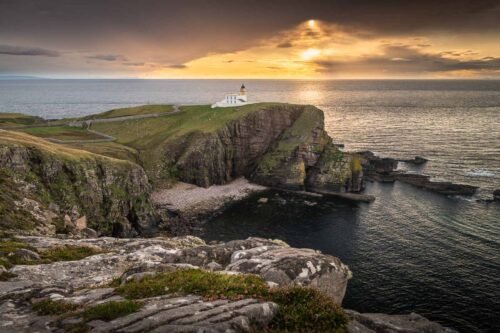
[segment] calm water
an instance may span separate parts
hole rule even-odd
[[[206,239],[230,239],[246,237],[251,235],[280,238],[295,246],[315,248],[340,257],[354,272],[344,303],[348,307],[362,311],[397,313],[415,311],[465,332],[499,332],[500,302],[500,204],[488,204],[462,198],[450,198],[397,183],[393,185],[373,183],[366,190],[378,198],[370,205],[321,202],[314,207],[298,204],[281,205],[278,200],[271,200],[268,205],[258,206],[255,197],[240,203],[207,225]],[[250,99],[258,101],[280,101],[313,104],[324,110],[326,127],[335,141],[344,143],[347,150],[369,149],[387,156],[407,158],[419,155],[431,159],[424,167],[414,169],[402,163],[401,168],[430,175],[434,178],[481,186],[477,198],[491,198],[492,189],[500,188],[500,81],[303,81],[245,80]],[[207,104],[222,98],[223,94],[239,89],[240,81],[222,80],[25,80],[19,81],[0,81],[0,112],[19,112],[53,118],[87,115],[118,107],[151,103]]]

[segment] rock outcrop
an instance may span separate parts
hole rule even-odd
[[[127,239],[105,238],[73,240],[37,237],[22,237],[21,239],[37,249],[45,249],[56,246],[84,246],[96,248],[102,251],[117,251],[92,256],[81,260],[77,266],[70,262],[63,261],[45,265],[19,265],[11,269],[11,273],[18,275],[10,281],[31,282],[33,286],[44,287],[56,284],[70,289],[96,287],[110,282],[117,277],[153,271],[157,271],[186,267],[196,267],[218,271],[258,274],[273,285],[283,285],[296,284],[306,286],[313,286],[323,291],[339,304],[342,302],[351,272],[338,258],[312,250],[291,248],[283,242],[256,238],[251,238],[207,246],[201,239],[190,236],[175,238]],[[3,293],[0,288],[0,298]]]
[[[36,234],[53,234],[62,230],[80,232],[88,227],[108,235],[130,236],[153,231],[157,222],[149,202],[151,188],[144,170],[139,166],[130,162],[110,158],[58,145],[21,133],[0,130],[0,212],[2,216],[1,229],[19,229]]]
[[[41,301],[62,302],[68,306],[86,309],[111,302],[124,302],[125,298],[116,288],[131,281],[138,281],[162,273],[197,268],[214,271],[218,274],[258,274],[272,288],[280,286],[301,285],[317,288],[340,305],[351,272],[339,259],[313,250],[292,248],[282,241],[251,238],[210,245],[205,244],[201,239],[191,236],[172,238],[128,239],[108,238],[82,239],[64,239],[28,236],[18,238],[38,251],[65,246],[91,247],[105,253],[93,255],[77,261],[64,261],[35,265],[18,265],[10,268],[8,281],[0,281],[0,319],[2,332],[64,332],[83,324],[92,332],[249,332],[264,331],[279,311],[279,305],[270,301],[249,296],[236,299],[226,298],[207,299],[191,293],[164,293],[160,296],[141,298],[139,310],[106,321],[98,320],[85,321],[85,315],[79,311],[60,316],[37,312],[33,306]],[[392,316],[380,314],[362,314],[352,311],[346,311],[351,319],[347,330],[352,333],[378,333],[397,332],[420,333],[452,333],[418,315]]]

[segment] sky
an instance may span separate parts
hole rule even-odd
[[[331,0],[327,1],[297,0],[203,0],[100,0],[0,0],[0,75],[29,75],[59,78],[269,78],[292,79],[381,78],[500,78],[500,1],[470,0]]]

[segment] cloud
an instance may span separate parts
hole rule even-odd
[[[187,66],[183,64],[174,64],[170,65],[164,66],[165,68],[178,69],[183,69],[187,68]]]
[[[0,45],[0,54],[10,55],[27,56],[36,56],[55,57],[59,57],[60,53],[54,50],[45,49],[41,48],[33,47],[15,46],[7,45]]]
[[[125,61],[128,59],[122,55],[108,54],[97,54],[95,55],[88,56],[85,58],[93,60],[110,61]]]
[[[371,55],[349,60],[323,59],[319,59],[312,62],[318,66],[318,71],[323,73],[348,72],[363,72],[367,73],[376,72],[382,72],[388,74],[411,74],[462,71],[500,71],[500,58],[494,57],[486,57],[475,59],[461,59],[448,57],[451,55],[454,56],[466,54],[470,56],[470,52],[464,52],[450,51],[438,53],[424,53],[421,49],[410,46],[412,45],[396,44],[392,45],[386,44],[382,46],[383,55]]]
[[[280,43],[276,46],[279,48],[289,48],[293,47],[293,44],[291,42],[287,41]]]
[[[128,66],[133,66],[131,67],[139,66],[143,66],[146,64],[143,62],[124,62],[123,65]]]

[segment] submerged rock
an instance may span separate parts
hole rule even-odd
[[[441,194],[450,195],[465,195],[469,196],[474,194],[477,191],[478,187],[469,185],[459,184],[448,182],[432,181],[429,176],[422,175],[418,174],[402,173],[395,173],[395,178],[399,181],[411,184],[415,186],[427,189]]]
[[[500,201],[500,189],[496,189],[495,191],[494,189],[493,196],[494,201]]]
[[[420,165],[424,164],[429,161],[425,158],[420,156],[416,156],[412,159],[401,159],[398,161],[411,164]]]
[[[406,315],[392,315],[377,313],[361,313],[347,309],[346,311],[351,320],[348,327],[348,333],[434,333],[459,333],[451,328],[446,328],[435,322],[432,322],[420,315],[413,313]]]

